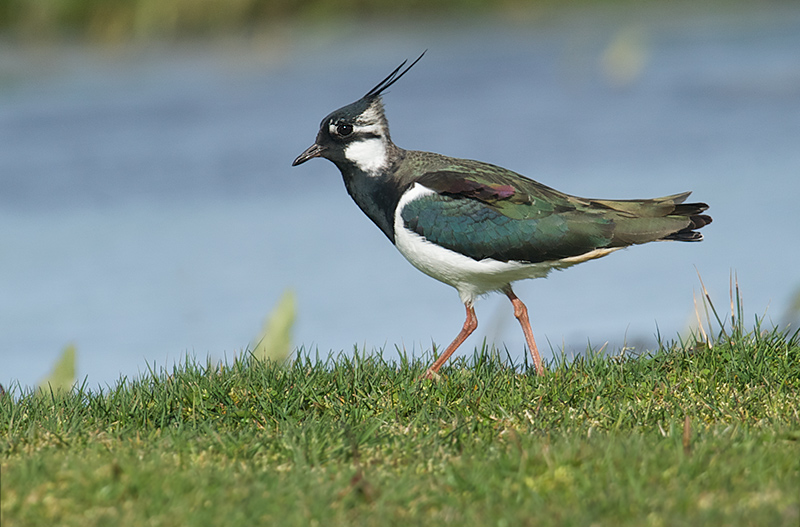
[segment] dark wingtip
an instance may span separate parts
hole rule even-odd
[[[677,204],[672,214],[688,216],[698,214],[705,211],[709,208],[708,204],[699,202],[697,203]]]
[[[699,213],[708,209],[708,205],[704,203],[694,203],[677,206],[675,212],[681,215],[689,216],[690,224],[686,227],[665,237],[664,240],[689,241],[703,241],[703,235],[695,231],[713,222],[712,218],[708,215]]]
[[[378,96],[392,85],[404,75],[424,56],[428,49],[425,49],[418,58],[402,71],[400,71],[406,64],[407,60],[403,62],[385,78],[368,92],[363,98],[368,99],[374,98]]]
[[[701,233],[687,229],[682,230],[667,236],[663,238],[665,240],[694,242],[703,241],[703,236]]]

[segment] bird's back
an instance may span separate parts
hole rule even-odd
[[[684,204],[689,192],[654,199],[614,200],[582,198],[564,193],[509,170],[483,162],[453,158],[427,152],[405,151],[393,178],[403,187],[410,187],[415,183],[434,191],[404,206],[402,217],[407,227],[433,242],[479,260],[485,258],[538,262],[574,257],[602,248],[617,248],[659,240],[699,241],[703,236],[695,230],[711,222],[711,217],[701,214],[708,206],[703,203]]]

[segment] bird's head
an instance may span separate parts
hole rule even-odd
[[[352,164],[368,174],[375,175],[387,166],[389,151],[392,146],[388,123],[385,116],[381,94],[399,79],[423,57],[424,51],[414,62],[404,69],[405,61],[360,99],[331,113],[322,120],[315,143],[295,159],[291,166],[296,166],[315,157],[322,157],[330,160],[340,167]]]

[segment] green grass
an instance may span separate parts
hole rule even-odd
[[[665,344],[657,352],[633,359],[595,356],[552,364],[544,379],[485,350],[447,365],[439,382],[419,380],[432,357],[386,362],[379,352],[321,359],[303,353],[293,364],[283,365],[244,356],[227,365],[187,363],[100,391],[80,388],[52,393],[14,389],[0,399],[1,525],[400,525],[799,525],[800,515],[800,336],[756,330],[745,333],[739,325],[708,343]]]
[[[273,33],[282,36],[287,24],[297,22],[314,25],[318,23],[339,25],[349,20],[369,25],[374,20],[417,22],[421,20],[451,20],[453,16],[460,17],[498,15],[516,20],[536,20],[564,10],[583,6],[640,7],[643,2],[632,0],[494,0],[394,0],[390,2],[358,0],[0,0],[0,34],[9,40],[23,42],[74,40],[101,43],[116,43],[132,41],[165,40]],[[726,9],[726,2],[714,2],[711,8]]]
[[[204,37],[263,31],[286,25],[289,21],[330,22],[350,18],[365,20],[383,17],[397,17],[417,20],[421,17],[449,14],[474,14],[509,11],[554,9],[561,4],[552,0],[397,0],[390,2],[379,2],[359,0],[70,0],[0,0],[0,31],[23,41],[74,39],[95,42],[115,42],[148,39],[170,39],[186,37]]]

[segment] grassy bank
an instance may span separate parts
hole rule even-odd
[[[409,20],[418,21],[437,17],[448,18],[490,14],[514,20],[531,20],[562,12],[565,8],[606,6],[610,8],[641,8],[643,3],[630,0],[473,0],[394,0],[390,3],[366,0],[62,0],[0,0],[0,36],[23,41],[73,40],[108,43],[153,39],[165,40],[237,34],[244,35],[274,30],[296,22],[309,23],[321,22],[335,24],[342,20]],[[714,2],[707,7],[725,11],[732,2]],[[686,2],[686,6],[696,9],[697,5]],[[656,7],[659,2],[647,2]]]
[[[775,332],[738,331],[721,336],[713,345],[690,343],[666,345],[650,356],[633,359],[594,357],[553,365],[544,379],[485,350],[445,367],[440,382],[420,381],[430,357],[387,363],[376,353],[322,360],[304,355],[288,366],[244,357],[227,365],[190,363],[99,391],[77,388],[65,393],[12,392],[0,399],[0,458],[2,462],[2,525],[374,525],[399,524],[516,525],[798,525],[800,511],[800,338]]]
[[[552,0],[395,0],[391,2],[377,2],[361,0],[173,0],[166,2],[159,0],[56,0],[45,2],[34,0],[13,0],[0,3],[0,29],[13,36],[32,40],[68,38],[108,42],[147,38],[170,38],[191,37],[258,31],[294,20],[312,21],[351,18],[368,19],[372,17],[417,17],[447,13],[464,14],[543,9],[560,5]]]

